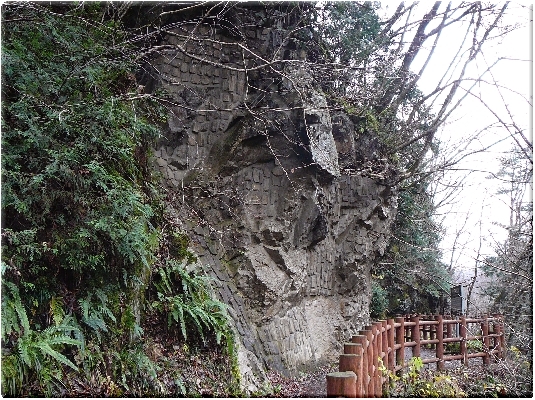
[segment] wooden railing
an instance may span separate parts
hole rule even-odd
[[[351,338],[351,342],[344,344],[344,352],[339,359],[339,372],[327,374],[327,397],[382,397],[382,386],[388,379],[380,370],[380,364],[392,372],[398,372],[407,365],[405,349],[412,348],[412,357],[421,357],[421,348],[435,349],[435,357],[421,359],[424,364],[435,363],[438,370],[444,370],[446,361],[460,360],[464,365],[468,365],[468,360],[472,358],[482,358],[483,365],[489,364],[492,359],[502,358],[505,346],[503,318],[499,315],[468,318],[464,316],[453,318],[440,315],[430,317],[414,315],[375,322]],[[475,346],[467,347],[468,341],[477,341]],[[459,343],[459,347],[452,351],[451,343]],[[481,351],[471,352],[472,347]]]

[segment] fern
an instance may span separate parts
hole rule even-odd
[[[3,275],[10,268],[2,265],[2,288],[3,286],[1,316],[2,340],[3,344],[11,344],[11,348],[7,355],[2,355],[2,386],[8,389],[4,392],[15,396],[34,373],[38,381],[45,392],[50,393],[52,381],[61,382],[62,370],[65,366],[77,371],[78,367],[61,352],[66,346],[74,346],[79,348],[83,346],[83,336],[73,318],[65,315],[62,298],[53,297],[50,302],[50,313],[54,321],[53,325],[42,331],[35,330],[31,327],[26,310],[22,302],[18,286],[6,280]],[[12,340],[8,343],[8,337]]]
[[[79,348],[83,346],[83,341],[70,335],[76,332],[81,334],[77,326],[71,325],[72,319],[69,315],[56,326],[51,326],[42,331],[26,330],[22,336],[18,339],[12,353],[2,359],[2,382],[6,385],[8,394],[16,395],[28,381],[32,372],[36,374],[38,382],[48,396],[51,392],[51,384],[60,383],[62,379],[62,369],[66,366],[78,372],[78,367],[61,352],[66,346],[74,346]]]
[[[165,391],[164,384],[158,380],[158,366],[145,354],[142,343],[138,342],[130,346],[112,351],[107,362],[112,366],[112,377],[116,383],[119,383],[122,388],[136,396],[143,396],[149,390],[161,393]]]
[[[116,318],[108,306],[108,297],[102,289],[97,289],[93,292],[89,293],[86,297],[79,300],[79,304],[82,312],[82,317],[81,321],[92,329],[100,343],[101,337],[101,332],[108,332],[108,326],[105,319],[108,319],[115,323],[116,322]],[[94,298],[99,301],[94,302]]]
[[[165,266],[158,269],[158,275],[160,280],[154,283],[158,299],[152,303],[153,308],[163,313],[167,313],[168,325],[170,326],[177,323],[185,340],[188,336],[188,324],[191,324],[204,340],[204,331],[209,330],[215,332],[217,343],[220,343],[221,338],[229,334],[227,311],[227,306],[221,302],[212,298],[208,278],[190,273],[185,269],[184,265],[180,264],[170,259]],[[182,289],[180,294],[176,288]]]
[[[21,335],[30,331],[29,321],[26,312],[21,300],[18,288],[16,285],[2,278],[3,291],[2,296],[1,321],[1,338],[4,342],[10,334],[14,332]],[[2,268],[3,273],[7,268]]]
[[[54,322],[56,326],[60,325],[64,318],[65,318],[64,303],[63,298],[54,296],[50,301],[50,313]]]

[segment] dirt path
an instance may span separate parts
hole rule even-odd
[[[296,377],[285,377],[273,371],[268,373],[268,377],[275,391],[268,397],[293,398],[311,398],[326,397],[326,376],[328,373],[337,371],[338,365],[336,362],[336,364],[328,365],[321,367],[314,371],[309,373],[300,373],[300,375]]]
[[[288,398],[319,398],[326,397],[326,374],[337,371],[338,363],[334,363],[322,367],[313,372],[303,373],[296,377],[285,377],[278,373],[273,371],[268,373],[268,377],[275,392],[266,395],[267,397]],[[453,370],[461,367],[462,365],[460,360],[444,362],[446,370]],[[432,358],[435,357],[435,350],[421,348],[420,355],[422,359]],[[472,368],[483,364],[481,358],[469,359],[469,364]],[[436,363],[424,364],[424,370],[436,371]],[[412,357],[412,348],[406,348],[405,353],[405,358],[408,362]]]

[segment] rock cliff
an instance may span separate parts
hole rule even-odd
[[[163,90],[168,94],[170,109],[168,121],[154,150],[155,164],[167,188],[168,202],[176,216],[178,226],[190,236],[193,250],[198,254],[203,268],[214,278],[221,300],[227,303],[239,341],[239,361],[243,382],[251,389],[261,384],[266,367],[289,373],[336,357],[347,334],[364,326],[369,320],[371,266],[385,250],[396,209],[396,193],[371,166],[388,165],[379,158],[376,138],[355,131],[355,117],[333,108],[315,79],[319,66],[308,61],[307,43],[310,33],[305,29],[297,29],[300,19],[282,6],[243,5],[223,14],[208,8],[199,14],[180,14],[163,34],[159,55],[152,65],[152,80],[146,86],[147,91]]]

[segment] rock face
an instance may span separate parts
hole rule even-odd
[[[206,272],[213,276],[221,299],[227,304],[239,341],[239,362],[244,383],[250,390],[262,383],[266,367],[289,373],[336,357],[349,333],[361,328],[369,321],[370,269],[374,261],[386,248],[396,204],[395,192],[377,177],[366,172],[366,164],[374,150],[373,140],[360,138],[355,132],[351,116],[329,109],[327,100],[313,78],[302,42],[291,38],[292,18],[281,16],[268,7],[250,6],[237,13],[242,27],[239,40],[231,36],[228,30],[208,19],[178,24],[165,35],[161,56],[153,63],[157,80],[153,89],[165,89],[173,105],[162,138],[154,150],[156,168],[167,186],[169,203],[183,231],[187,232]]]

